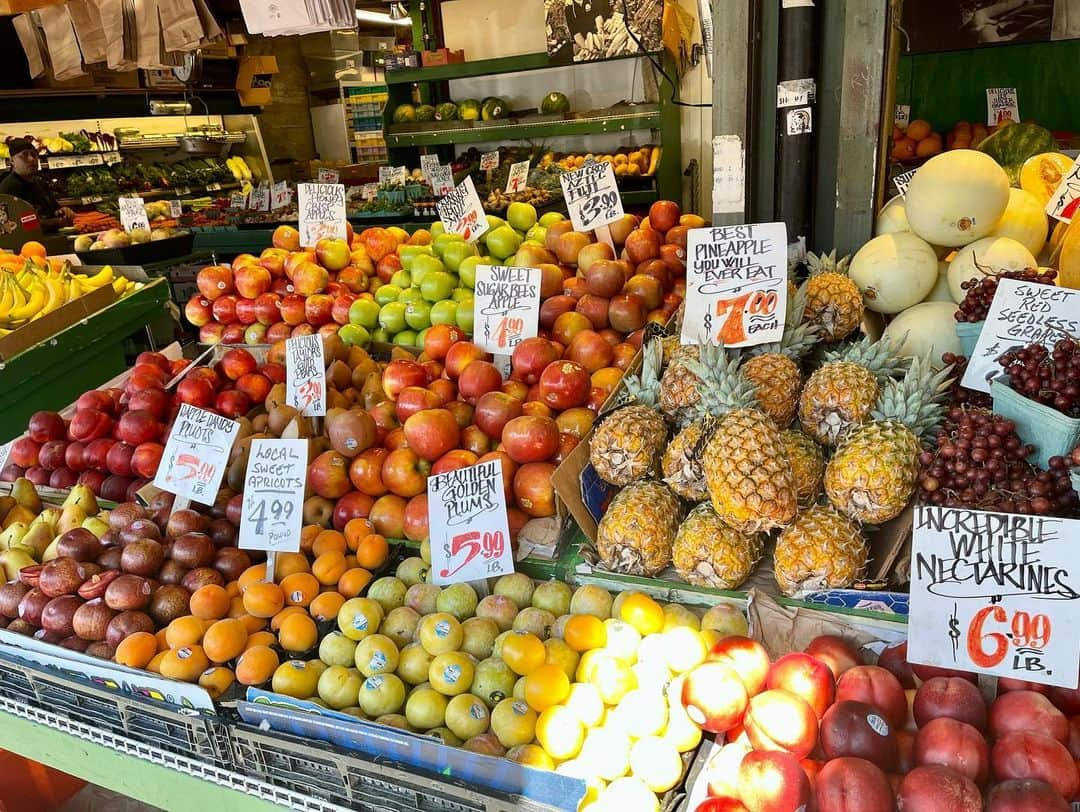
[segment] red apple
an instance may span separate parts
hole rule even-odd
[[[255,301],[256,317],[257,321],[262,324],[268,326],[281,322],[282,318],[280,308],[281,298],[277,293],[267,292],[258,296]]]
[[[323,238],[318,241],[315,246],[316,257],[318,264],[330,271],[338,271],[346,267],[350,261],[350,251],[348,243],[344,240],[339,238]]]
[[[460,437],[458,425],[451,412],[445,409],[427,409],[411,415],[405,422],[403,427],[408,446],[416,452],[419,457],[430,462],[434,461],[457,446]]]
[[[349,491],[336,501],[332,516],[332,526],[340,532],[350,520],[356,518],[367,518],[374,503],[374,499],[370,496],[359,491]]]
[[[511,377],[515,380],[531,385],[536,384],[545,368],[560,357],[559,348],[546,338],[532,337],[524,340],[515,347],[511,357]]]
[[[456,381],[466,367],[474,361],[483,359],[485,355],[484,351],[476,345],[468,341],[459,341],[450,346],[445,357],[445,373],[449,379]]]
[[[210,300],[200,294],[195,294],[185,303],[184,313],[186,318],[193,326],[200,327],[213,319],[213,312]]]
[[[458,390],[460,398],[470,404],[475,405],[480,397],[486,393],[499,391],[502,383],[502,377],[498,369],[492,363],[481,360],[476,360],[465,367],[460,373],[457,382]]]
[[[228,324],[236,321],[236,307],[239,297],[233,294],[226,294],[213,301],[212,306],[212,313],[214,320],[223,324]]]
[[[250,397],[242,391],[234,389],[221,392],[216,396],[214,407],[217,412],[226,417],[237,418],[247,414],[253,406]]]
[[[382,385],[386,396],[392,400],[397,398],[401,391],[409,386],[425,387],[428,382],[427,373],[421,365],[415,361],[403,359],[396,359],[389,362],[383,371],[382,378]]]
[[[522,405],[521,401],[501,391],[486,392],[477,400],[473,418],[477,427],[489,437],[501,437],[503,429],[506,423],[522,414]]]
[[[246,326],[257,322],[257,309],[254,299],[239,298],[236,302],[235,311],[236,309],[236,320],[241,325]]]
[[[437,393],[423,386],[407,386],[399,392],[395,404],[395,416],[398,422],[403,424],[410,416],[422,410],[438,408],[443,405]]]
[[[309,464],[307,483],[312,493],[327,499],[338,499],[352,489],[348,478],[349,460],[337,452],[332,450],[324,452],[318,456]]]
[[[668,200],[658,200],[650,206],[648,217],[651,228],[663,233],[679,224],[681,213],[678,203]]]
[[[539,398],[546,406],[558,411],[584,405],[588,398],[591,387],[590,372],[579,363],[567,360],[552,362],[543,370],[538,383]]]
[[[234,270],[234,285],[240,296],[249,299],[255,299],[262,294],[270,290],[271,282],[270,272],[260,265],[250,264]]]
[[[381,471],[381,480],[393,494],[407,499],[425,491],[427,475],[430,470],[430,465],[419,457],[415,451],[409,448],[397,448],[389,453],[383,463]]]
[[[222,343],[224,337],[225,325],[217,322],[211,322],[199,328],[199,343],[209,345]]]
[[[307,323],[317,327],[333,322],[332,314],[334,302],[334,298],[327,294],[317,293],[308,296],[305,303],[305,315]]]
[[[523,414],[508,421],[503,428],[501,440],[505,450],[512,460],[517,463],[542,462],[551,458],[558,450],[559,434],[557,423],[550,417]]]
[[[196,284],[200,292],[204,297],[212,302],[221,296],[232,292],[234,287],[233,272],[228,266],[219,265],[205,267],[196,274]]]

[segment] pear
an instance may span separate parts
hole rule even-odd
[[[96,516],[90,516],[83,521],[81,527],[89,530],[100,539],[110,529],[108,524]]]
[[[6,550],[21,541],[28,531],[28,524],[21,522],[16,522],[6,527],[0,535],[0,549]]]
[[[58,543],[60,536],[56,536],[41,555],[41,563],[46,563],[58,557]]]
[[[87,516],[98,513],[99,509],[96,498],[90,488],[84,484],[76,484],[72,489],[62,505],[63,508],[67,508],[73,505],[79,505]]]
[[[36,559],[41,557],[56,535],[47,523],[34,521],[17,544],[28,549],[31,555]]]
[[[9,495],[0,496],[0,522],[5,517],[7,513],[16,503],[15,499]]]
[[[9,511],[2,524],[2,528],[5,530],[12,525],[18,523],[29,525],[36,517],[37,513],[19,504],[18,504]]]
[[[42,508],[40,497],[33,483],[24,477],[19,477],[14,483],[12,487],[11,494],[17,504],[33,512],[34,515],[38,514]]]
[[[87,516],[83,508],[77,504],[73,504],[64,507],[57,525],[57,533],[61,535],[74,528],[81,527]]]
[[[33,524],[43,523],[47,525],[55,536],[62,511],[60,509],[48,507],[50,508],[44,508],[34,520]]]
[[[9,549],[0,553],[0,567],[2,567],[6,580],[11,581],[18,579],[19,571],[25,567],[33,566],[37,563],[28,553],[21,549]]]

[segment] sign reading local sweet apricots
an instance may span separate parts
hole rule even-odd
[[[243,549],[253,549],[277,552],[295,552],[300,550],[300,536],[308,457],[308,440],[254,439],[251,444],[244,485],[241,521],[237,546]]]
[[[1080,521],[1047,516],[1010,514],[933,506],[918,506],[913,532],[908,649],[909,662],[975,672],[1069,688],[1077,687],[1080,646],[1076,632],[1080,620],[1080,574],[1076,567],[1075,544],[1080,535]]]
[[[227,468],[231,449],[239,430],[239,425],[236,421],[187,404],[182,404],[170,431],[153,484],[160,489],[174,493],[177,497],[184,498],[209,506],[215,501],[221,481]]]
[[[778,341],[783,334],[787,302],[787,232],[784,222],[708,227],[688,230],[686,272],[687,293],[681,338],[683,344],[721,344],[727,347],[742,347]]]
[[[537,335],[540,304],[541,270],[537,268],[481,265],[475,268],[474,303],[474,341],[484,350],[499,355],[509,356],[520,342]]]

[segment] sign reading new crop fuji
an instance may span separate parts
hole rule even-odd
[[[447,232],[459,234],[468,242],[474,242],[489,230],[489,224],[471,177],[466,175],[465,181],[446,194],[437,204],[438,215]]]
[[[142,197],[120,197],[118,200],[119,216],[124,230],[129,232],[137,228],[149,229],[149,224]]]
[[[322,336],[315,334],[286,339],[286,401],[303,415],[310,416],[326,415],[325,365]]]
[[[908,649],[908,661],[1070,688],[1077,687],[1080,646],[1075,632],[1080,622],[1080,575],[1076,567],[1075,542],[1080,536],[1080,521],[1053,517],[997,513],[933,506],[918,506],[913,534]]]
[[[235,421],[187,404],[182,404],[170,431],[158,470],[153,483],[157,487],[181,497],[209,506],[213,504],[228,464],[230,451],[239,430],[239,424]]]
[[[590,162],[578,169],[560,175],[560,181],[574,230],[584,232],[609,224],[621,218],[624,212],[612,165],[606,162]]]
[[[785,224],[781,222],[691,229],[688,234],[686,265],[687,293],[681,339],[684,344],[721,343],[728,347],[750,346],[780,340],[785,324],[787,293],[787,237]]]
[[[432,582],[441,585],[497,576],[514,572],[502,475],[502,461],[495,459],[430,477],[427,482]]]
[[[301,246],[314,246],[320,239],[327,238],[345,239],[347,235],[346,206],[345,187],[341,184],[314,183],[316,184],[298,184],[299,204],[299,229]]]
[[[505,189],[505,192],[509,194],[524,190],[527,186],[530,164],[529,159],[524,161],[512,163],[509,172]]]
[[[254,549],[278,552],[295,552],[300,550],[300,535],[308,457],[307,440],[254,439],[251,444],[244,486],[241,521],[237,546],[244,549]]]
[[[522,340],[537,336],[540,304],[540,291],[542,272],[537,268],[477,265],[474,292],[474,339],[481,348],[497,355],[509,355]]]
[[[1034,284],[1018,280],[1000,279],[984,324],[962,381],[963,387],[990,392],[990,378],[1002,371],[996,359],[1010,348],[1037,342],[1050,349],[1065,334],[1076,335],[1080,329],[1080,292],[1051,285]]]

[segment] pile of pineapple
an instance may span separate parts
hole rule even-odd
[[[860,291],[846,273],[847,259],[809,255],[810,275],[798,290],[791,286],[785,332],[779,342],[737,351],[710,345],[680,347],[677,336],[647,345],[640,374],[626,380],[634,401],[603,418],[591,436],[590,461],[602,479],[621,488],[599,524],[596,545],[601,567],[611,571],[653,577],[670,567],[691,584],[733,590],[747,580],[772,540],[774,574],[783,593],[848,587],[864,574],[869,558],[863,525],[878,525],[900,514],[914,493],[922,442],[941,422],[949,369],[935,372],[928,359],[900,357],[898,343],[855,338],[864,311]]]

